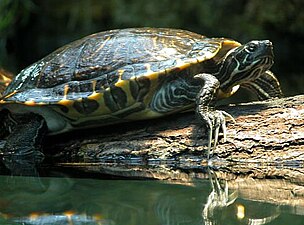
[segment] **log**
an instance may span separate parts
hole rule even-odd
[[[122,159],[151,160],[181,160],[192,159],[206,160],[207,140],[206,129],[199,125],[193,112],[189,112],[159,119],[121,124],[89,130],[85,132],[81,131],[49,138],[46,145],[52,147],[45,150],[55,157],[61,158],[62,156],[69,161],[82,160],[90,161],[101,160],[118,160]],[[221,135],[219,143],[214,152],[214,156],[231,162],[275,164],[281,163],[288,164],[296,163],[304,160],[304,95],[294,96],[294,97],[224,106],[219,108],[234,116],[236,123],[227,120],[227,140],[225,144]]]
[[[222,136],[212,158],[208,162],[206,158],[207,142],[206,129],[198,124],[193,112],[174,115],[164,118],[147,121],[142,121],[99,128],[89,130],[85,132],[81,131],[49,138],[45,145],[45,152],[48,156],[47,165],[64,168],[76,168],[83,171],[129,178],[150,178],[154,179],[188,181],[194,177],[205,176],[202,172],[204,166],[213,167],[220,171],[224,171],[232,176],[248,176],[256,178],[284,178],[292,182],[304,182],[304,171],[303,167],[304,155],[304,94],[287,98],[224,106],[219,108],[231,114],[237,122],[227,121],[227,140],[224,144]],[[226,175],[223,179],[234,179]]]

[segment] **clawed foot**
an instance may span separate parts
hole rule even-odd
[[[199,117],[202,122],[206,125],[209,131],[208,138],[208,143],[207,158],[209,159],[210,157],[213,153],[216,148],[218,141],[218,137],[221,129],[223,133],[224,138],[224,142],[226,142],[226,134],[227,136],[226,127],[226,118],[224,117],[228,117],[234,122],[235,122],[234,118],[231,115],[224,111],[220,110],[214,110],[216,111],[211,111],[199,112]],[[213,141],[213,145],[212,147],[212,143]]]
[[[224,141],[226,141],[226,122],[225,115],[231,119],[235,122],[235,121],[231,115],[223,111],[219,110],[214,110],[210,107],[213,107],[217,96],[217,92],[220,87],[220,83],[218,79],[211,74],[202,73],[204,74],[198,74],[193,78],[203,81],[202,87],[197,96],[196,101],[197,108],[196,110],[198,117],[204,125],[205,123],[208,129],[209,129],[208,146],[207,158],[209,159],[211,153],[215,150],[218,140],[220,128],[222,129],[224,136]],[[213,140],[213,148],[211,146]]]

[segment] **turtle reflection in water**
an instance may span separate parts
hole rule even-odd
[[[10,215],[1,215],[5,218],[5,224],[7,224],[7,222],[11,222],[14,224],[37,225],[51,224],[54,225],[107,225],[111,225],[115,224],[112,221],[103,219],[101,215],[94,215],[92,216],[84,214],[76,214],[73,212],[66,212],[62,214],[61,214],[33,213],[27,217],[22,217],[10,218]]]
[[[2,139],[8,136],[2,153],[7,156],[28,156],[39,159],[42,154],[38,149],[45,134],[58,134],[72,130],[161,117],[192,109],[196,111],[199,121],[208,127],[209,133],[207,157],[215,148],[218,141],[218,135],[221,128],[226,135],[225,118],[228,114],[223,111],[213,109],[217,99],[229,97],[236,92],[239,86],[243,86],[256,94],[261,99],[276,97],[281,97],[282,93],[277,79],[269,70],[273,63],[273,49],[272,44],[269,40],[253,41],[243,45],[233,40],[224,38],[208,38],[202,35],[183,30],[156,28],[132,28],[130,29],[112,30],[94,34],[71,43],[63,47],[21,71],[5,90],[0,100]]]
[[[206,203],[202,211],[202,216],[204,221],[203,225],[211,225],[220,224],[217,220],[222,219],[224,218],[216,213],[225,214],[224,212],[230,206],[234,204],[238,197],[238,191],[235,191],[229,194],[228,185],[228,180],[221,180],[217,178],[216,172],[208,168],[208,176],[210,181],[211,187],[211,191],[209,195]],[[242,224],[255,225],[260,225],[267,224],[271,222],[278,217],[281,213],[280,207],[276,207],[272,215],[266,217],[258,218],[251,218],[245,215],[245,207],[240,204],[236,204],[237,208],[237,217],[242,220]]]

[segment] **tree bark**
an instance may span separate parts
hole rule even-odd
[[[227,121],[227,140],[224,144],[222,136],[212,159],[207,162],[206,157],[207,142],[206,129],[200,127],[193,112],[174,115],[156,120],[142,121],[99,128],[86,131],[80,131],[55,137],[50,137],[45,145],[45,153],[50,156],[55,164],[64,167],[82,168],[83,170],[110,174],[118,176],[164,179],[172,178],[183,179],[185,174],[190,174],[193,169],[202,166],[211,165],[217,168],[221,168],[232,174],[249,174],[253,177],[281,177],[304,182],[303,162],[304,158],[304,95],[297,96],[280,99],[225,106],[220,108],[233,116],[237,122]],[[166,168],[161,168],[164,163]],[[178,167],[179,172],[175,173]]]
[[[57,144],[51,146],[51,154],[55,148],[60,156],[65,155],[68,160],[80,159],[91,160],[99,159],[110,160],[129,159],[134,158],[138,160],[167,160],[206,159],[207,141],[206,131],[205,127],[200,127],[193,112],[189,112],[154,120],[136,122],[93,129],[85,132],[81,131],[76,132],[59,137],[52,137],[48,140],[53,143],[55,138]],[[225,106],[220,108],[235,117],[236,123],[227,120],[227,140],[224,144],[222,135],[214,153],[218,158],[236,162],[277,164],[278,163],[294,163],[298,161],[304,161],[304,95],[297,96],[280,99]]]

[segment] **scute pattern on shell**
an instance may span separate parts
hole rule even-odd
[[[220,47],[220,41],[216,39],[210,39],[198,34],[183,30],[171,29],[137,28],[133,29],[114,30],[94,34],[66,45],[25,69],[21,72],[5,91],[4,95],[10,96],[5,100],[20,102],[24,102],[30,99],[36,102],[46,102],[50,104],[54,104],[63,98],[65,86],[68,86],[68,96],[70,100],[74,100],[87,97],[94,91],[101,92],[114,85],[119,81],[128,80],[135,77],[143,76],[150,72],[154,72],[170,70],[188,63],[195,63],[199,56],[206,59],[210,58]]]

